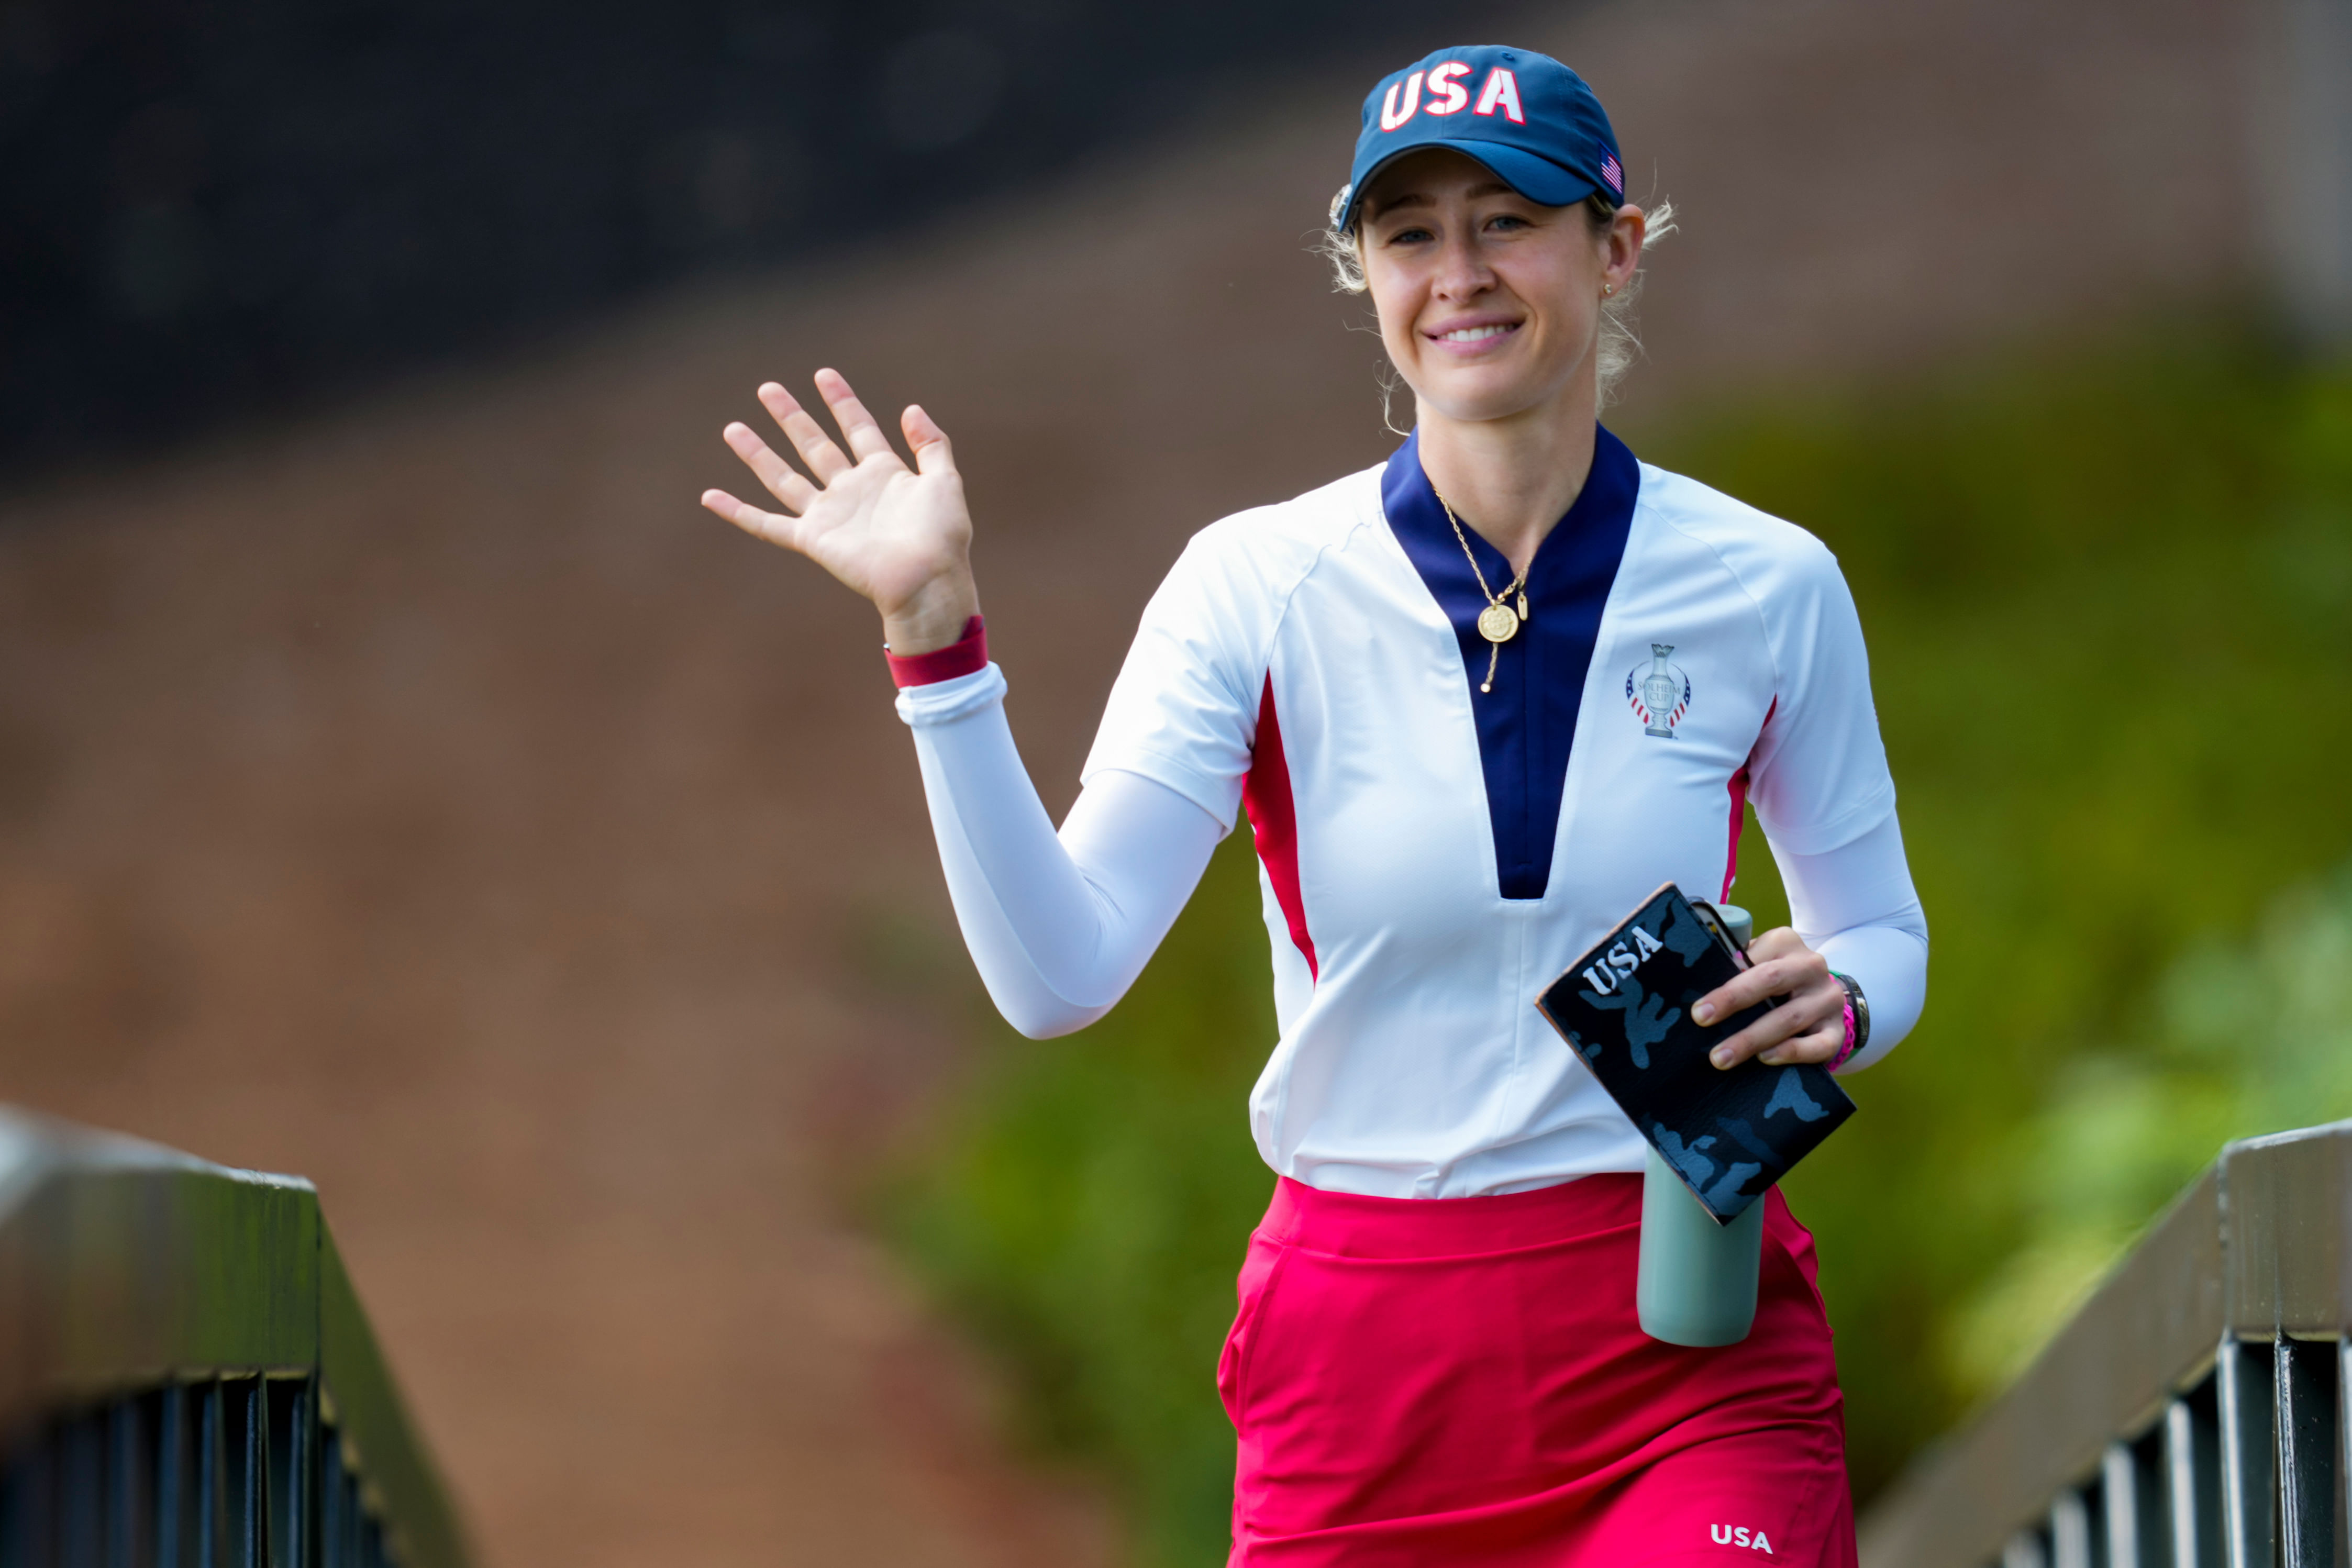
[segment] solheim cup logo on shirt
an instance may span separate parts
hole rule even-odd
[[[1653,660],[1646,668],[1638,664],[1626,674],[1625,694],[1634,715],[1643,723],[1645,736],[1673,740],[1676,727],[1688,712],[1693,692],[1685,673],[1667,662],[1674,644],[1652,643]]]

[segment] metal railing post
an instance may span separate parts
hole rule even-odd
[[[2344,1511],[2338,1517],[2352,1526],[2352,1337],[2337,1342],[2337,1397],[2336,1402],[2336,1451],[2341,1467],[2337,1475],[2334,1508]]]
[[[127,1399],[115,1404],[104,1416],[103,1508],[106,1544],[102,1561],[106,1568],[143,1568],[147,1558],[146,1527],[150,1504],[142,1462],[145,1449],[142,1402]]]
[[[2176,1568],[2169,1551],[2164,1490],[2163,1436],[2160,1430],[2134,1442],[2116,1441],[2108,1445],[2102,1460],[2102,1486],[2106,1546],[2106,1568]]]
[[[2217,1358],[2227,1568],[2278,1568],[2275,1534],[2276,1448],[2273,1354],[2269,1345],[2231,1339],[2222,1343]]]
[[[2167,1513],[2169,1526],[2170,1568],[2223,1568],[2226,1552],[2223,1545],[2219,1425],[2216,1414],[2200,1400],[2176,1397],[2167,1406],[2163,1431]]]
[[[187,1522],[194,1511],[191,1490],[194,1466],[189,1418],[192,1401],[188,1385],[175,1381],[163,1391],[157,1402],[158,1428],[155,1471],[154,1560],[157,1568],[193,1568],[189,1552],[191,1542]]]
[[[2053,1504],[2049,1523],[2051,1542],[2052,1568],[2095,1568],[2091,1516],[2080,1491],[2071,1489],[2061,1492]]]
[[[316,1505],[312,1489],[316,1461],[317,1435],[311,1379],[265,1379],[265,1398],[269,1418],[271,1462],[270,1568],[316,1568]]]
[[[351,1522],[347,1516],[346,1482],[340,1436],[331,1427],[323,1427],[321,1434],[322,1446],[320,1487],[320,1563],[322,1568],[355,1568],[356,1561],[346,1540]]]
[[[215,1377],[202,1385],[198,1444],[195,1568],[227,1568],[232,1562],[231,1546],[234,1520],[229,1464],[229,1391],[222,1381]]]
[[[2336,1421],[2338,1349],[2336,1343],[2299,1341],[2283,1336],[2276,1342],[2276,1415],[2281,1555],[2285,1568],[2336,1568],[2337,1467]]]
[[[57,1531],[60,1558],[68,1563],[98,1562],[103,1533],[102,1439],[96,1419],[85,1416],[68,1424],[59,1440],[58,1503],[61,1528]]]

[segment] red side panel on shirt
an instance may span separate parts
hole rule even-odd
[[[1749,768],[1744,764],[1728,781],[1729,807],[1726,873],[1718,902],[1728,903],[1738,870],[1739,848],[1744,824],[1744,816],[1750,779]],[[1768,710],[1764,723],[1768,727],[1777,708],[1777,696]]]
[[[1244,799],[1258,852],[1294,943],[1304,956],[1311,974],[1319,977],[1316,950],[1305,919],[1298,872],[1297,817],[1290,777],[1281,740],[1269,674],[1263,695],[1251,768],[1244,781]]]
[[[989,661],[983,619],[976,614],[967,620],[961,641],[943,648],[918,655],[903,656],[885,652],[896,685],[901,688],[933,684],[970,674],[985,668]]]
[[[1744,814],[1749,780],[1749,770],[1744,766],[1731,777],[1728,784],[1729,813],[1726,872],[1718,902],[1728,903],[1738,870],[1739,848],[1744,824]]]

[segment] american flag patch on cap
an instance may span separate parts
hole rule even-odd
[[[1614,194],[1622,197],[1623,193],[1623,178],[1622,169],[1617,159],[1604,149],[1601,160],[1601,172],[1603,180]]]

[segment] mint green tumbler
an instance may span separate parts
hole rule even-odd
[[[1729,1224],[1719,1224],[1654,1147],[1647,1148],[1637,1281],[1637,1312],[1643,1333],[1664,1343],[1693,1347],[1722,1346],[1741,1342],[1749,1333],[1756,1307],[1765,1201],[1760,1197]],[[1753,925],[1746,912],[1728,905],[1717,908],[1738,946],[1744,950]]]
[[[1643,1331],[1655,1340],[1684,1346],[1718,1346],[1738,1343],[1748,1335],[1756,1311],[1764,1202],[1760,1197],[1727,1225],[1718,1223],[1653,1147],[1644,1174],[1637,1285],[1637,1311]]]

